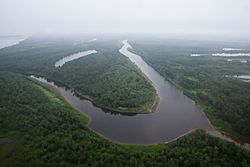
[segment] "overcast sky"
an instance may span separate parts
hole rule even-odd
[[[28,34],[44,32],[125,32],[162,33],[196,33],[229,34],[238,34],[250,36],[250,0],[0,0],[0,34]]]

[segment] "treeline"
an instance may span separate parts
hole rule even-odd
[[[0,50],[0,70],[5,70],[24,73],[27,74],[35,74],[44,76],[52,80],[56,80],[73,88],[82,94],[91,97],[96,105],[123,112],[145,112],[154,102],[156,93],[153,87],[143,76],[140,70],[124,56],[119,53],[118,51],[121,46],[117,44],[117,40],[111,39],[102,40],[90,43],[84,38],[57,38],[33,37],[17,45]],[[80,51],[85,51],[91,49],[96,49],[99,53],[83,57],[74,61],[69,62],[60,68],[55,68],[54,66],[55,62],[61,58]]]
[[[57,80],[67,84],[83,94],[88,95],[92,98],[97,105],[105,107],[117,109],[121,111],[131,111],[144,112],[153,104],[156,93],[153,87],[143,76],[141,72],[135,65],[128,60],[125,56],[119,55],[118,51],[119,47],[112,47],[112,43],[106,47],[98,46],[99,50],[99,53],[89,56],[83,58],[68,64],[65,64],[62,68],[55,72],[51,78],[55,78]]]
[[[168,144],[161,144],[148,146],[115,144],[101,137],[86,127],[84,123],[86,118],[77,111],[73,109],[59,97],[47,87],[40,85],[21,75],[7,72],[0,72],[0,135],[11,139],[11,143],[0,144],[0,157],[1,167],[10,166],[23,166],[27,167],[32,166],[42,167],[49,166],[53,167],[56,166],[69,167],[78,166],[111,166],[117,167],[130,166],[139,167],[150,166],[161,167],[173,166],[177,167],[190,166],[203,166],[210,167],[219,166],[232,167],[241,166],[246,167],[250,165],[250,153],[231,143],[209,136],[204,131],[197,131]]]
[[[249,63],[241,63],[236,61],[230,62],[226,61],[226,58],[220,57],[205,56],[197,57],[190,57],[190,54],[195,53],[215,53],[222,52],[222,48],[225,47],[232,46],[240,48],[248,48],[250,44],[197,41],[173,40],[159,40],[149,43],[141,41],[137,41],[133,43],[134,47],[144,60],[154,68],[164,77],[182,88],[186,94],[202,105],[205,111],[215,127],[231,133],[241,140],[250,142],[250,84],[234,78],[226,77],[228,75],[244,74],[249,75],[250,68]]]

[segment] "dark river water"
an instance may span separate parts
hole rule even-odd
[[[112,140],[124,143],[141,144],[149,144],[165,142],[172,140],[188,132],[193,129],[201,129],[212,130],[212,128],[203,112],[196,106],[195,102],[183,94],[183,92],[167,81],[152,68],[144,62],[140,56],[132,53],[127,50],[130,46],[127,41],[123,41],[124,46],[120,49],[120,53],[126,56],[139,67],[152,82],[160,98],[160,100],[155,112],[147,114],[124,115],[103,111],[102,109],[95,106],[88,100],[82,100],[73,94],[72,90],[68,90],[63,87],[57,86],[52,82],[48,82],[46,79],[40,78],[35,78],[42,81],[56,86],[58,89],[68,102],[80,111],[85,113],[89,117],[90,121],[88,127],[108,138]]]

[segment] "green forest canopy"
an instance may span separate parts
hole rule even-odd
[[[116,167],[123,166],[160,166],[164,167],[169,166],[212,166],[224,166],[229,167],[242,166],[246,167],[250,165],[250,153],[234,144],[208,135],[203,131],[197,131],[168,144],[161,144],[145,146],[141,145],[133,145],[117,144],[107,140],[98,135],[86,127],[86,117],[79,112],[75,110],[60,97],[54,89],[37,83],[22,75],[6,72],[0,72],[0,136],[8,137],[12,142],[0,145],[0,158],[1,166],[58,166],[112,166]]]

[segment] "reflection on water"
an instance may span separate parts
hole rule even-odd
[[[143,61],[140,56],[132,53],[127,50],[129,46],[127,42],[124,42],[124,46],[120,50],[121,53],[129,57],[129,59],[137,65],[153,83],[160,98],[160,101],[155,112],[148,114],[125,115],[119,114],[112,114],[112,112],[106,112],[92,104],[91,102],[85,99],[81,99],[73,94],[75,92],[64,88],[65,87],[57,86],[51,81],[49,84],[56,86],[62,95],[69,103],[79,110],[87,114],[90,120],[88,127],[100,133],[109,139],[125,143],[142,144],[146,144],[159,143],[169,141],[184,134],[193,129],[198,129],[196,128],[211,130],[212,128],[206,117],[196,105],[194,101],[183,95],[183,92],[178,89],[167,81]],[[37,78],[43,82],[48,83],[46,80]]]

